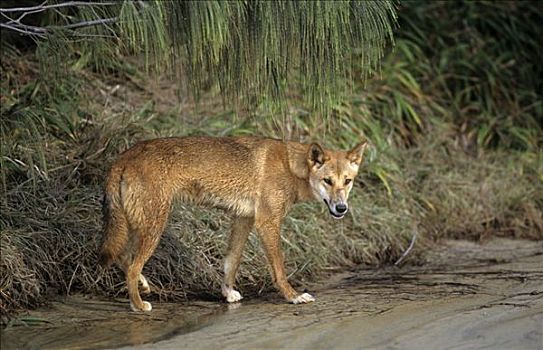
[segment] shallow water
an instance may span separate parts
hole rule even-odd
[[[62,302],[55,302],[48,308],[34,311],[25,316],[34,326],[11,326],[1,332],[1,349],[24,348],[54,349],[59,348],[76,348],[85,349],[121,347],[143,349],[265,349],[269,348],[300,349],[446,349],[490,348],[495,349],[543,349],[543,243],[537,242],[497,239],[482,245],[463,241],[447,241],[435,252],[429,255],[430,262],[420,267],[369,269],[363,268],[333,276],[328,281],[313,286],[311,291],[317,298],[317,302],[306,305],[288,305],[274,294],[244,299],[242,303],[229,305],[217,302],[155,303],[150,315],[127,312],[127,300],[105,301],[82,296],[70,297]]]

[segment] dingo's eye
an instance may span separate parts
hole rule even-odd
[[[332,186],[333,184],[332,180],[329,178],[324,178],[323,180],[327,185]]]
[[[352,179],[346,179],[345,181],[345,185],[347,185],[351,183]]]

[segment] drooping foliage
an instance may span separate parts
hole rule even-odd
[[[57,53],[68,54],[58,46],[57,42],[75,44],[78,54],[88,57],[88,63],[104,66],[108,57],[114,62],[118,46],[129,52],[143,54],[148,67],[171,70],[184,77],[196,96],[203,90],[211,86],[218,86],[224,97],[237,102],[259,102],[264,99],[275,102],[284,102],[285,92],[289,84],[300,84],[313,107],[327,107],[343,88],[345,79],[350,76],[352,65],[365,68],[359,73],[364,78],[377,67],[387,41],[392,41],[392,30],[396,17],[394,0],[370,1],[173,1],[125,1],[120,2],[98,2],[91,4],[55,8],[54,11],[41,11],[46,15],[44,31],[28,28],[44,44],[55,45],[45,54]],[[361,54],[353,55],[355,49]]]

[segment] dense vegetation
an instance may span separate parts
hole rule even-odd
[[[102,181],[110,161],[137,140],[160,136],[199,134],[220,135],[256,134],[303,141],[316,140],[330,147],[349,148],[363,136],[373,143],[351,201],[352,214],[340,222],[330,219],[320,203],[298,205],[285,223],[283,245],[292,281],[299,284],[332,270],[360,263],[385,264],[397,262],[411,242],[414,246],[401,263],[424,263],[424,251],[441,237],[484,239],[495,234],[543,240],[543,131],[541,46],[543,6],[538,2],[404,2],[400,8],[394,48],[383,59],[380,71],[365,82],[367,62],[354,56],[365,55],[363,48],[352,53],[353,73],[339,78],[345,88],[339,98],[329,101],[328,109],[315,108],[315,101],[304,96],[307,86],[291,81],[285,91],[286,107],[280,108],[260,98],[238,107],[223,103],[217,83],[202,84],[198,103],[184,88],[164,75],[142,69],[146,57],[121,55],[117,50],[102,56],[84,51],[81,46],[63,47],[62,62],[48,51],[54,44],[32,46],[12,40],[2,40],[0,97],[1,101],[1,247],[0,308],[3,315],[16,308],[34,306],[49,295],[79,292],[106,294],[122,293],[122,275],[118,270],[98,271],[95,258],[101,238],[101,209]],[[177,205],[159,248],[145,268],[159,299],[219,293],[221,260],[230,219],[220,211]],[[271,285],[257,236],[250,239],[238,279],[244,294],[264,291]]]

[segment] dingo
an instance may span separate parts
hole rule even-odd
[[[325,150],[318,144],[305,144],[253,137],[185,137],[158,139],[140,142],[122,154],[112,166],[107,179],[104,199],[105,237],[99,262],[106,267],[115,261],[125,273],[131,308],[135,311],[151,311],[151,303],[142,301],[138,289],[138,280],[143,285],[143,291],[149,292],[149,285],[142,273],[143,266],[153,253],[164,229],[174,199],[222,208],[230,212],[235,216],[224,263],[224,279],[221,292],[229,303],[239,301],[242,297],[234,288],[235,278],[244,246],[253,227],[259,235],[267,256],[274,284],[288,301],[295,304],[312,302],[315,298],[308,293],[298,294],[287,281],[280,244],[280,230],[283,218],[295,202],[317,199],[324,202],[333,218],[342,218],[348,210],[347,199],[362,160],[367,143],[361,143],[348,152]]]

